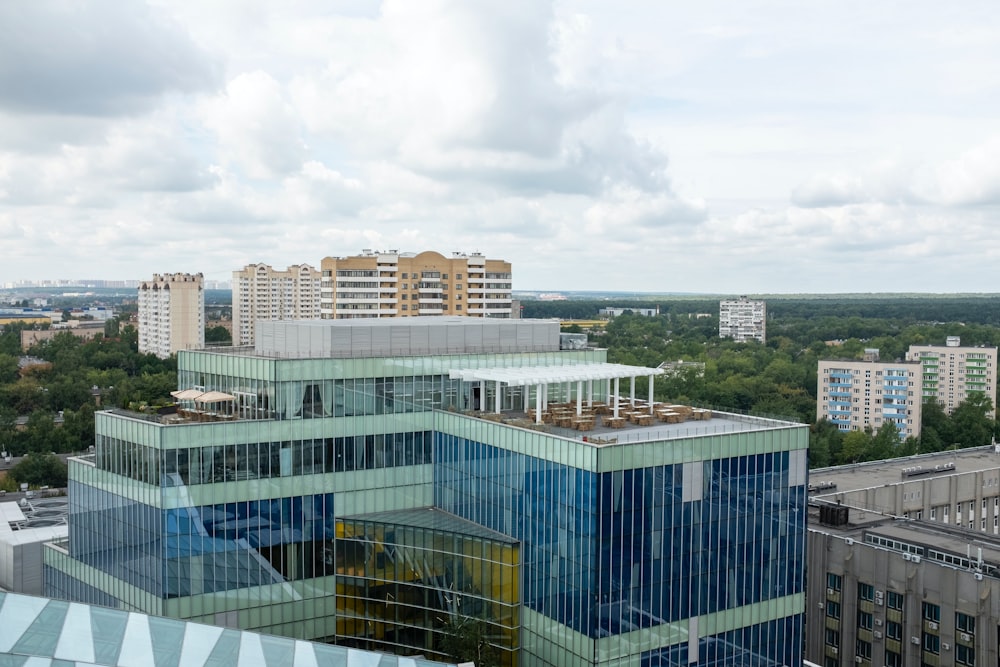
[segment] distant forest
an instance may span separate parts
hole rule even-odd
[[[649,317],[626,313],[587,331],[592,345],[607,348],[610,362],[647,366],[678,360],[704,362],[704,372],[691,369],[672,377],[659,379],[654,384],[657,399],[691,403],[706,407],[788,418],[812,425],[811,465],[820,466],[988,444],[997,433],[997,422],[988,415],[995,397],[974,397],[947,416],[937,403],[924,404],[921,439],[902,439],[891,425],[876,432],[840,433],[830,422],[816,422],[817,368],[820,359],[861,359],[866,348],[879,348],[881,360],[901,360],[911,344],[944,344],[947,336],[960,336],[963,345],[1000,346],[1000,296],[962,296],[948,297],[880,297],[767,299],[767,343],[739,343],[718,337],[718,299],[523,301],[523,317],[588,321],[597,319],[600,308],[660,308],[660,316]],[[565,331],[584,331],[580,325],[569,325]]]
[[[903,323],[931,322],[946,323],[962,322],[1000,326],[1000,295],[882,297],[874,295],[870,297],[853,296],[840,299],[826,296],[767,299],[768,318],[772,322],[786,319],[857,318],[890,319]],[[718,316],[719,299],[704,299],[691,297],[672,299],[617,300],[613,299],[549,301],[527,300],[521,302],[523,318],[593,319],[601,308],[650,308],[659,306],[663,315],[702,313]]]

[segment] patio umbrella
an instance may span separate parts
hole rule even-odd
[[[227,402],[236,400],[234,396],[226,393],[215,391],[208,391],[194,398],[196,403],[208,403]]]
[[[179,400],[192,400],[204,394],[205,392],[195,389],[185,389],[170,392],[172,396]]]

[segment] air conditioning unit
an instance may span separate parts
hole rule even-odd
[[[855,656],[855,661],[857,664],[861,664],[863,661],[863,660],[862,656]]]
[[[829,647],[831,652],[833,655],[837,655],[839,652],[839,651],[838,647],[834,647],[836,646],[832,647]]]
[[[909,553],[904,553],[903,555],[903,559],[906,561],[911,561],[912,559],[912,555]]]
[[[911,644],[918,645],[920,644],[920,638],[916,636],[911,636]]]
[[[971,641],[972,638],[970,634],[962,632],[959,636],[960,636],[961,640],[966,642]]]
[[[928,621],[927,625],[929,629],[934,630],[938,630],[938,623],[932,621]]]
[[[851,538],[847,538],[846,537],[845,542],[848,546],[852,546],[854,544],[854,540]]]
[[[982,581],[983,579],[983,575],[984,574],[976,572],[978,573],[974,573],[974,579],[978,581]]]
[[[834,595],[835,594],[835,590],[832,588],[827,588],[827,595],[830,596]]]
[[[941,645],[943,650],[947,651],[950,650],[951,646],[949,643],[943,642]]]
[[[875,639],[882,639],[883,635],[881,631],[874,631],[873,635]]]
[[[883,620],[881,619],[876,618],[874,621],[875,626],[881,627],[883,624]]]
[[[921,559],[921,556],[915,554],[913,555],[912,556],[912,562],[917,563],[919,563]]]

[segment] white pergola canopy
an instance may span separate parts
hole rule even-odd
[[[526,386],[624,378],[645,377],[664,374],[663,369],[606,363],[556,366],[542,366],[507,368],[490,368],[451,370],[449,374],[451,379],[460,379],[467,382],[500,382],[509,386]]]
[[[618,385],[621,378],[630,378],[630,403],[635,403],[635,377],[650,377],[648,386],[650,409],[652,411],[653,389],[653,377],[664,373],[664,369],[605,363],[589,364],[515,367],[511,368],[498,367],[474,369],[453,369],[449,371],[449,377],[485,387],[487,383],[495,384],[494,411],[500,413],[502,387],[535,387],[536,421],[541,421],[542,411],[547,402],[549,385],[567,385],[567,394],[571,393],[570,387],[575,383],[576,389],[577,414],[582,413],[584,388],[586,382],[587,405],[593,400],[593,381],[607,381],[607,395],[612,395],[612,380],[614,380],[613,416],[618,417],[619,404]],[[486,410],[484,389],[478,409]],[[524,398],[526,411],[529,397],[526,391]]]

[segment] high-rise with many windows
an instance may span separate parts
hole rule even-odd
[[[138,290],[138,349],[140,353],[150,353],[164,359],[181,350],[204,348],[204,280],[202,274],[175,273],[171,274],[155,274],[151,280],[140,283]]]
[[[817,388],[817,420],[828,419],[842,431],[863,430],[869,427],[877,431],[884,423],[894,423],[901,438],[916,437],[920,434],[922,403],[920,392],[920,366],[914,362],[881,362],[873,359],[863,361],[821,360],[818,365]]]
[[[393,250],[383,252],[366,250],[360,255],[348,257],[327,257],[321,261],[322,281],[321,311],[323,319],[340,319],[450,315],[493,318],[509,318],[517,316],[512,307],[512,283],[511,264],[505,261],[488,259],[479,253],[453,253],[449,258],[437,252],[403,253]]]
[[[762,343],[766,342],[766,303],[761,300],[751,300],[746,296],[742,296],[737,299],[720,301],[720,311],[719,334],[721,338],[731,338],[737,342],[745,342],[751,340],[756,340]]]
[[[233,272],[232,291],[233,345],[244,346],[253,345],[256,322],[263,320],[296,320],[320,318],[321,288],[320,271],[306,264],[293,265],[282,271],[265,264],[251,264],[238,271]]]
[[[911,345],[906,355],[906,359],[920,363],[922,374],[922,395],[924,400],[937,400],[949,414],[962,402],[974,395],[981,395],[988,398],[991,405],[995,405],[997,369],[997,347],[962,346],[960,336],[948,336],[945,345]]]
[[[239,628],[407,654],[441,655],[443,638],[456,627],[480,627],[501,665],[793,665],[802,657],[808,426],[655,402],[656,369],[607,363],[607,350],[563,347],[557,321],[426,317],[401,320],[260,322],[252,355],[246,349],[186,351],[178,356],[180,410],[175,415],[146,415],[117,410],[96,413],[96,452],[70,462],[70,538],[45,550],[47,595]]]

